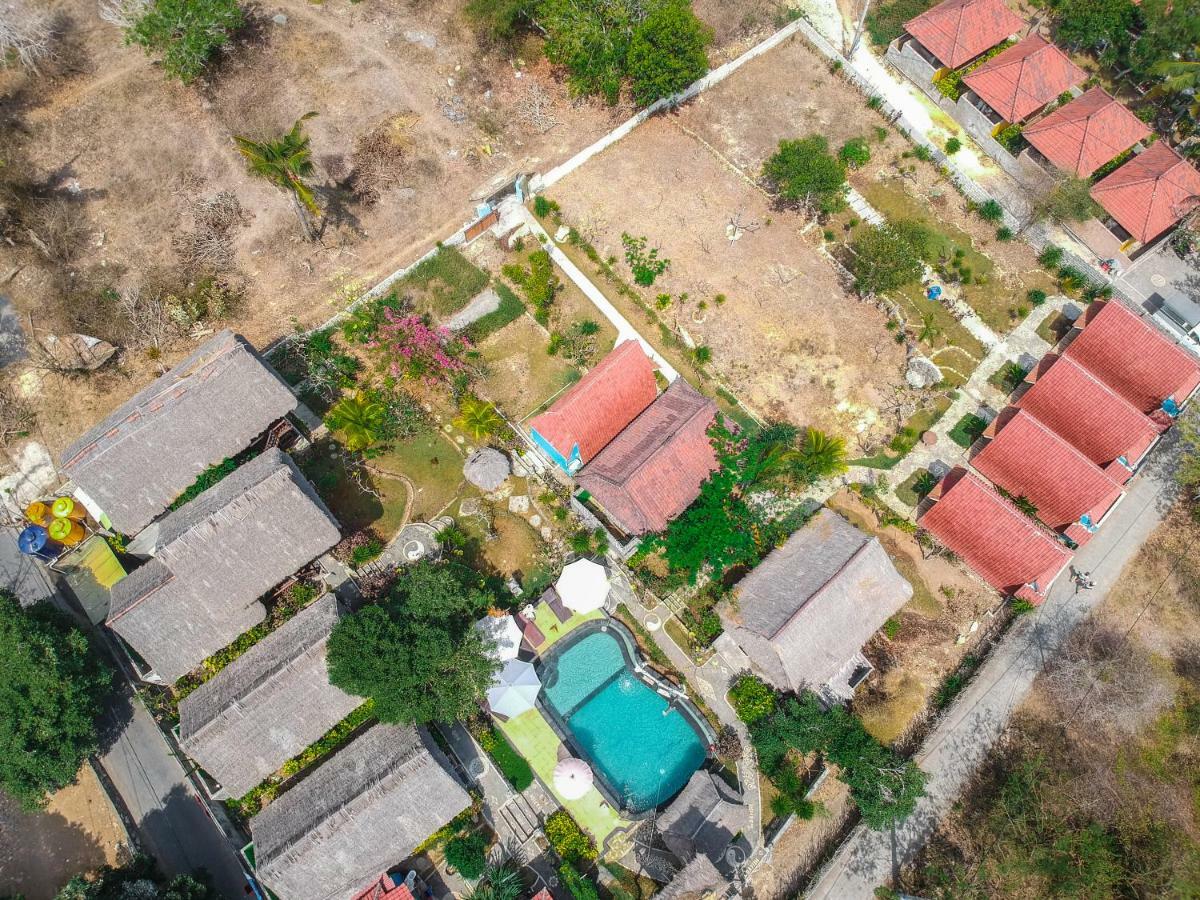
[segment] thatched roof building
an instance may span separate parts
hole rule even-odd
[[[471,805],[467,794],[450,773],[445,756],[423,729],[379,724],[369,729],[250,821],[258,877],[283,900],[323,900],[352,896],[388,869],[406,859],[428,836]]]
[[[241,797],[320,737],[362,703],[362,698],[351,696],[329,683],[326,656],[327,641],[342,613],[337,598],[330,593],[296,615],[180,702],[180,746],[234,797]]]
[[[912,586],[898,573],[878,540],[862,532],[827,507],[773,551],[735,587],[733,601],[719,611],[726,630],[744,651],[757,673],[783,691],[797,691],[806,687],[813,689],[854,676],[847,668],[857,658],[865,665],[860,649],[880,627],[912,597]],[[839,684],[836,693],[844,693],[846,684]]]
[[[697,855],[702,855],[715,862],[720,860],[736,835],[745,831],[749,826],[750,816],[741,796],[717,776],[702,768],[694,774],[681,792],[658,817],[657,824],[665,844],[681,861],[686,861]]]
[[[238,469],[213,487],[157,523],[143,541],[155,557],[115,584],[107,623],[167,682],[177,679],[266,617],[259,597],[338,542],[340,535],[336,521],[291,458],[274,447]]]
[[[206,468],[242,451],[277,420],[297,408],[298,400],[277,374],[243,338],[226,329],[205,342],[198,349],[87,432],[62,454],[59,468],[106,514],[115,530],[134,535],[169,506]]]
[[[695,857],[677,873],[656,897],[660,900],[712,900],[723,896],[729,887],[729,883],[721,874],[707,857],[701,855]]]
[[[496,491],[511,474],[511,465],[507,455],[498,450],[486,447],[475,450],[465,461],[463,470],[465,479],[485,492]]]

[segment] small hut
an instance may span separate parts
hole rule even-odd
[[[467,459],[464,465],[464,477],[472,484],[485,492],[490,493],[497,490],[511,474],[511,465],[507,456],[500,451],[490,448],[482,448],[473,452]]]

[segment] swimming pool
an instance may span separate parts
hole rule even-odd
[[[634,671],[638,659],[634,641],[620,626],[608,620],[584,626],[550,651],[540,666],[543,687],[541,701],[550,718],[582,757],[590,763],[608,800],[630,815],[642,814],[673,798],[707,757],[706,724],[687,699],[673,699],[670,703]]]

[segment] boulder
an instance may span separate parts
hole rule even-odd
[[[492,492],[499,488],[510,475],[511,467],[507,456],[503,452],[490,448],[482,448],[475,451],[467,458],[463,469],[464,477],[473,485],[486,492]]]
[[[919,354],[913,354],[908,361],[905,377],[906,381],[911,387],[919,389],[932,387],[942,381],[942,374],[939,368],[931,359]]]

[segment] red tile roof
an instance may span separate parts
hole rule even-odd
[[[1071,62],[1061,50],[1035,33],[998,54],[965,77],[962,81],[1008,122],[1018,123],[1064,92],[1084,81],[1087,75]]]
[[[385,873],[375,882],[354,896],[353,900],[415,900],[409,888],[402,882],[397,884],[389,874]]]
[[[1027,498],[1037,509],[1038,518],[1052,529],[1062,530],[1078,522],[1085,513],[1096,523],[1124,492],[1121,483],[1089,460],[1078,450],[1025,410],[1011,410],[1002,414],[994,437],[972,461],[973,467],[995,484],[1013,496]]]
[[[1072,359],[1048,353],[1031,375],[1035,382],[1014,404],[1030,412],[1097,465],[1107,469],[1110,463],[1123,455],[1131,465],[1136,465],[1163,428]],[[1129,477],[1112,468],[1111,473],[1123,482]]]
[[[1064,355],[1083,366],[1134,406],[1147,414],[1160,410],[1163,400],[1172,398],[1181,405],[1200,384],[1200,363],[1192,354],[1180,347],[1144,318],[1118,301],[1093,302],[1080,324],[1084,327],[1066,349]]]
[[[1098,87],[1090,90],[1022,130],[1027,141],[1058,167],[1079,177],[1086,177],[1152,133],[1145,124],[1104,90]]]
[[[1007,7],[1004,0],[946,0],[905,23],[905,30],[914,37],[944,65],[951,68],[958,68],[1023,28],[1023,20]]]
[[[568,460],[574,445],[578,443],[582,461],[586,462],[593,457],[655,400],[657,389],[653,364],[637,340],[628,340],[619,345],[545,412],[533,418],[528,424],[547,440]]]
[[[1070,561],[1072,555],[1068,549],[1031,519],[1018,510],[978,477],[960,467],[947,474],[930,496],[937,501],[918,519],[918,524],[931,533],[989,584],[1002,593],[1040,603],[1054,579]]]
[[[587,490],[624,531],[633,536],[661,530],[695,500],[703,482],[718,465],[707,432],[717,413],[716,404],[700,394],[683,378],[679,378],[584,468],[577,479],[579,485]]]
[[[1134,157],[1092,187],[1091,196],[1127,231],[1142,243],[1148,243],[1174,225],[1200,203],[1200,172],[1162,141],[1158,141],[1142,153]]]

